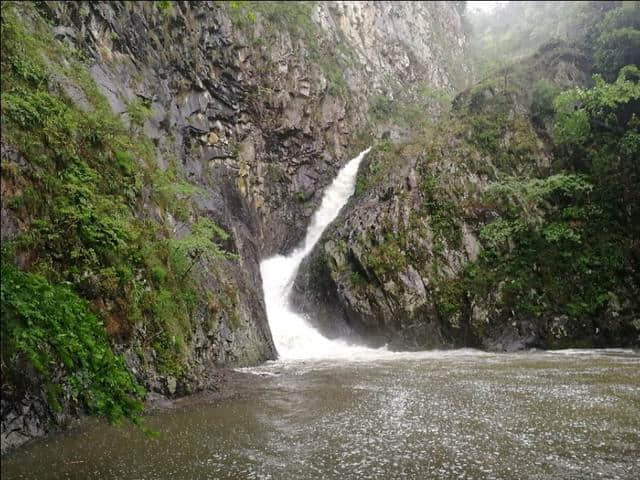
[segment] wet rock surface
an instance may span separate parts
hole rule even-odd
[[[355,195],[300,267],[292,293],[292,301],[325,334],[336,338],[347,332],[373,345],[402,350],[409,349],[471,347],[508,352],[530,348],[557,348],[561,346],[604,346],[639,345],[638,331],[611,321],[617,303],[611,301],[606,313],[596,318],[568,319],[566,315],[538,315],[506,306],[504,281],[485,286],[481,295],[472,286],[468,270],[485,249],[480,237],[482,229],[500,216],[485,195],[491,185],[504,178],[537,178],[551,175],[554,159],[546,133],[531,115],[532,79],[541,78],[563,89],[588,82],[589,62],[581,53],[562,42],[552,42],[498,81],[485,81],[457,95],[452,112],[417,130],[404,143],[380,142],[361,166]],[[489,149],[483,133],[491,128],[498,133]],[[634,325],[634,309],[627,308],[624,323]],[[621,296],[634,298],[632,284]],[[520,267],[536,269],[533,264]],[[514,196],[512,202],[522,201]]]

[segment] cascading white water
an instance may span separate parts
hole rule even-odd
[[[303,243],[289,255],[285,256],[278,255],[262,262],[261,270],[267,315],[273,338],[281,359],[327,358],[350,356],[369,349],[349,345],[341,341],[332,341],[323,336],[315,329],[299,314],[293,311],[289,303],[289,294],[299,266],[302,261],[311,251],[328,225],[334,220],[355,189],[355,181],[358,168],[364,156],[369,152],[370,148],[365,150],[345,165],[325,192],[319,209],[315,212]]]

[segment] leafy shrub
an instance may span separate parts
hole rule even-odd
[[[597,70],[610,80],[615,79],[620,69],[627,65],[640,65],[640,5],[636,2],[623,2],[620,6],[608,12],[604,18],[596,27],[599,34],[595,44],[594,62]]]
[[[542,123],[546,119],[553,117],[554,111],[553,102],[560,90],[547,80],[541,79],[534,83],[534,87],[531,106],[531,113],[534,119]]]
[[[107,340],[102,322],[90,311],[86,302],[79,297],[67,286],[52,285],[42,276],[20,271],[15,267],[3,261],[1,290],[2,310],[2,357],[3,373],[13,355],[24,355],[47,382],[56,382],[55,370],[62,369],[67,373],[72,398],[78,401],[92,413],[105,416],[112,422],[117,422],[124,417],[138,423],[144,392],[137,384],[126,368],[122,357],[114,355]],[[57,384],[57,388],[50,390],[58,401],[64,385]]]
[[[159,0],[154,2],[156,8],[165,14],[169,13],[172,9],[172,1],[168,0]]]
[[[635,160],[640,153],[640,125],[635,114],[640,96],[637,66],[623,67],[616,81],[608,84],[601,76],[595,76],[595,86],[589,89],[575,88],[559,94],[554,100],[555,122],[553,131],[558,156],[572,172],[562,172],[543,178],[507,178],[489,187],[485,196],[489,206],[499,213],[499,218],[481,228],[480,238],[485,247],[478,262],[465,270],[465,280],[468,290],[485,301],[496,302],[496,308],[532,318],[540,318],[540,327],[544,327],[543,319],[551,315],[564,314],[575,328],[573,335],[586,335],[584,324],[605,314],[615,291],[626,291],[630,302],[627,316],[620,318],[607,334],[624,342],[624,328],[631,329],[628,313],[638,306],[632,295],[638,287],[634,280],[634,238],[638,238],[638,182],[640,175]],[[499,298],[492,300],[490,296],[497,284],[501,285]]]
[[[223,250],[215,240],[220,240],[224,241],[229,238],[228,234],[213,222],[205,217],[197,221],[191,228],[191,232],[180,239],[170,239],[170,257],[172,265],[178,278],[183,278],[198,262],[207,260],[210,261],[219,258],[234,258],[234,256]]]

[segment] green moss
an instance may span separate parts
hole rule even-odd
[[[173,2],[169,0],[159,0],[154,2],[154,4],[158,10],[159,10],[165,14],[167,14],[171,12],[173,7]]]
[[[462,320],[466,311],[466,293],[464,284],[458,278],[446,280],[440,280],[434,283],[433,288],[434,298],[434,302],[440,317],[448,322],[453,328],[460,328]]]
[[[361,287],[362,287],[368,284],[368,279],[361,273],[357,271],[352,271],[349,276],[349,280],[352,286],[356,288]]]
[[[424,198],[423,203],[424,212],[429,215],[431,227],[433,231],[435,239],[440,243],[435,247],[440,250],[443,246],[443,242],[448,244],[455,248],[461,247],[461,232],[458,222],[460,215],[459,208],[447,195],[439,186],[437,177],[432,174],[424,174],[421,183],[420,188]]]
[[[161,285],[166,282],[168,276],[168,272],[166,268],[162,265],[156,265],[151,268],[151,277],[157,284]]]
[[[149,119],[152,115],[152,111],[149,105],[147,105],[142,99],[137,99],[132,101],[127,104],[127,112],[132,126],[139,128],[143,126],[145,121]]]
[[[403,244],[402,239],[392,233],[387,233],[382,242],[373,246],[365,256],[365,260],[368,267],[371,267],[379,278],[384,278],[388,276],[404,270],[408,264],[406,249]]]
[[[230,1],[232,2],[216,2],[229,16],[235,27],[245,31],[250,36],[252,44],[257,47],[263,44],[266,39],[279,35],[286,31],[294,42],[302,42],[305,46],[309,56],[309,60],[321,69],[327,80],[327,90],[332,95],[347,96],[349,90],[344,75],[345,69],[355,62],[358,57],[348,47],[346,42],[339,42],[331,45],[321,40],[326,36],[320,26],[313,21],[312,16],[316,2],[310,1],[292,1],[288,2],[270,1]],[[256,35],[253,26],[259,21],[264,27],[260,36]]]
[[[311,198],[313,194],[311,193],[306,192],[302,191],[299,191],[294,193],[294,197],[297,202],[300,203],[306,203]]]
[[[1,290],[2,300],[2,368],[3,380],[18,374],[10,369],[16,355],[25,357],[48,383],[47,396],[53,409],[60,411],[64,388],[69,386],[72,399],[78,401],[91,412],[107,417],[113,423],[125,417],[138,423],[142,405],[140,399],[144,393],[127,370],[122,357],[114,355],[107,340],[102,323],[96,315],[91,312],[86,302],[67,286],[53,285],[41,276],[23,272],[3,261]],[[63,370],[67,375],[63,384],[58,383],[56,373]]]

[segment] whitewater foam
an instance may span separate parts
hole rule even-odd
[[[351,345],[341,340],[331,340],[323,336],[307,322],[303,316],[293,310],[289,302],[289,295],[300,263],[311,251],[327,227],[337,216],[342,208],[354,192],[356,177],[360,163],[371,148],[368,148],[346,164],[340,171],[332,183],[325,191],[320,206],[314,215],[301,245],[287,256],[278,255],[263,261],[260,265],[263,283],[263,288],[268,319],[275,345],[281,360],[294,359],[351,358],[375,351],[361,346]]]

